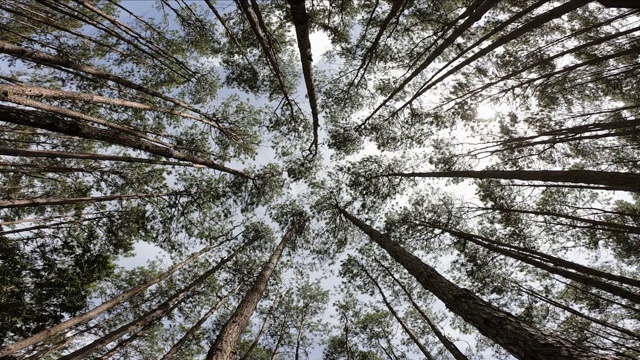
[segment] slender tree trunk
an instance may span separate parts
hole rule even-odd
[[[92,168],[90,167],[84,168],[57,166],[50,166],[30,164],[25,163],[21,164],[17,163],[12,163],[0,162],[0,173],[9,173],[30,175],[48,173],[97,173],[117,175],[122,175],[122,172],[113,169],[97,168]]]
[[[61,358],[61,360],[79,360],[84,359],[127,333],[134,332],[163,317],[172,309],[192,294],[193,291],[203,286],[206,280],[234,258],[237,254],[243,251],[250,245],[257,240],[257,236],[239,247],[229,255],[221,260],[214,266],[210,269],[202,274],[196,279],[178,291],[173,295],[155,308],[149,311],[135,320],[109,333],[87,345]]]
[[[303,223],[295,222],[290,227],[261,271],[252,286],[241,301],[232,315],[222,328],[215,341],[208,352],[206,358],[208,360],[226,360],[231,358],[232,354],[240,339],[242,332],[247,326],[254,311],[265,290],[271,275],[276,267],[284,250],[289,242],[297,235],[304,225]]]
[[[272,353],[271,360],[277,360],[280,347],[282,343],[284,336],[285,331],[281,331],[279,334],[278,339],[275,344],[274,349]]]
[[[11,93],[2,93],[0,88],[0,100],[28,107],[34,108],[39,110],[71,119],[83,122],[98,124],[108,128],[114,131],[119,132],[143,139],[157,145],[172,148],[173,145],[158,139],[149,136],[142,130],[126,125],[109,121],[93,116],[63,107],[55,106],[20,96],[14,95]]]
[[[55,229],[61,226],[71,224],[80,223],[88,221],[95,220],[103,218],[102,216],[100,217],[95,217],[85,218],[67,221],[52,223],[41,225],[32,226],[28,227],[4,231],[0,231],[0,236],[5,236],[18,233],[25,232],[33,231],[51,228],[51,229]]]
[[[133,157],[125,156],[98,154],[70,152],[45,150],[9,148],[0,147],[0,155],[10,156],[25,157],[47,158],[56,159],[60,158],[63,159],[83,159],[95,161],[114,161],[119,162],[142,163],[166,166],[204,167],[203,165],[199,165],[188,162],[175,162]]]
[[[78,333],[67,337],[60,342],[44,349],[33,355],[25,358],[25,360],[39,360],[44,358],[51,353],[58,350],[63,348],[71,343],[82,333]]]
[[[207,246],[191,255],[183,261],[175,265],[168,270],[157,277],[143,283],[82,314],[69,319],[61,323],[42,331],[27,338],[6,346],[0,350],[0,358],[7,356],[43,341],[50,337],[93,319],[106,311],[112,309],[127,300],[140,293],[149,287],[165,279],[192,262],[201,255],[221,245],[219,244]]]
[[[256,337],[240,360],[248,360],[248,357],[258,344],[262,336],[266,331],[269,325],[270,316],[272,315],[276,308],[279,301],[280,293],[278,293],[275,298],[270,307],[266,315],[262,325]]]
[[[92,203],[120,200],[127,200],[151,198],[170,196],[184,195],[184,193],[159,193],[157,194],[145,194],[123,195],[115,195],[92,197],[66,198],[42,198],[28,199],[6,200],[0,200],[0,208],[18,208],[53,205],[64,205]]]
[[[393,18],[397,16],[406,5],[409,2],[406,0],[399,1],[393,1],[391,8],[378,28],[375,38],[367,48],[363,55],[359,65],[355,73],[353,80],[348,83],[345,93],[349,94],[352,87],[359,82],[358,78],[360,73],[366,73],[368,68],[372,61],[372,57],[380,42],[385,31]],[[364,31],[366,33],[371,21],[371,17],[370,16]],[[377,7],[372,10],[372,15],[376,11]],[[480,2],[484,0],[478,0],[475,2]]]
[[[593,225],[591,228],[607,231],[631,233],[640,234],[640,227],[597,220],[553,212],[539,211],[514,209],[499,207],[483,207],[478,210],[486,210],[506,212],[554,217],[577,221]]]
[[[388,300],[381,286],[361,263],[356,260],[355,261],[369,279],[374,285],[380,294],[382,298],[383,302],[389,311],[394,317],[398,322],[408,336],[414,343],[428,360],[436,360],[433,356],[417,337],[402,318],[399,315]]]
[[[616,281],[634,286],[639,287],[640,281],[635,279],[609,273],[571,262],[549,255],[533,250],[503,243],[483,237],[462,232],[434,225],[433,228],[439,229],[457,237],[471,242],[493,252],[515,259],[549,272],[581,283],[585,285],[597,288],[636,303],[640,304],[640,294],[635,293],[616,285],[605,282],[598,278],[602,278]],[[578,273],[566,270],[561,268],[571,269],[580,272]],[[554,266],[552,266],[546,263],[550,263]]]
[[[417,177],[434,178],[459,178],[492,179],[527,180],[531,181],[558,182],[599,185],[608,186],[610,189],[640,193],[640,174],[630,173],[582,170],[484,170],[482,171],[454,171],[432,172],[392,173],[382,174],[376,177],[408,177],[413,178]]]
[[[406,295],[414,308],[421,316],[427,323],[436,336],[444,346],[452,355],[456,360],[468,360],[468,357],[462,353],[455,344],[444,335],[436,325],[422,309],[416,302],[411,294],[408,290],[393,274],[389,268],[376,259],[376,261],[389,275],[400,287]]]
[[[306,11],[305,0],[287,0],[290,6],[292,18],[296,33],[298,47],[309,104],[312,113],[313,137],[312,143],[309,148],[310,154],[315,155],[318,151],[318,139],[319,119],[318,100],[313,77],[311,45],[309,37],[309,16]],[[399,3],[402,1],[395,1]]]
[[[119,351],[123,349],[136,340],[144,335],[142,330],[141,330],[129,336],[123,340],[118,343],[105,354],[97,358],[97,360],[107,360],[114,356]]]
[[[517,28],[505,35],[499,38],[489,45],[483,48],[461,62],[436,79],[434,80],[435,75],[430,78],[427,83],[408,100],[402,105],[396,108],[391,116],[396,114],[436,85],[457,72],[496,49],[553,20],[559,18],[588,4],[592,0],[571,0],[533,18],[522,26]],[[451,64],[447,64],[447,67]]]
[[[99,79],[104,79],[128,88],[133,89],[146,94],[174,104],[196,113],[210,119],[207,123],[222,131],[227,131],[218,124],[218,119],[213,118],[205,112],[179,100],[163,94],[159,92],[114,75],[106,71],[92,66],[49,54],[36,50],[26,48],[0,40],[0,52],[43,65],[53,67],[60,67],[75,70],[92,76]]]
[[[289,95],[284,77],[280,69],[274,49],[269,38],[268,32],[261,19],[261,15],[255,3],[250,4],[248,0],[236,0],[249,23],[252,30],[257,38],[260,45],[277,80],[290,111],[293,117],[294,111],[294,107]]]
[[[232,40],[234,44],[238,49],[241,55],[249,66],[250,66],[257,71],[253,65],[252,61],[247,57],[246,52],[243,47],[240,43],[238,39],[228,26],[226,22],[222,16],[215,7],[211,0],[204,0],[208,7],[214,14],[217,19],[223,27],[228,37]]]
[[[4,105],[0,105],[0,120],[12,123],[79,137],[87,139],[102,141],[107,143],[135,149],[155,154],[161,156],[203,165],[212,169],[245,178],[250,179],[250,176],[240,171],[232,169],[203,158],[191,154],[178,151],[152,143],[131,135],[121,133],[112,129],[104,129],[91,126],[87,124],[62,118],[56,115],[39,111],[20,109]]]
[[[114,98],[85,93],[60,90],[52,89],[30,85],[16,85],[0,84],[0,92],[33,97],[42,97],[47,98],[80,101],[95,104],[100,104],[117,106],[141,110],[154,111],[178,116],[199,121],[203,118],[187,113],[178,111],[174,109],[136,102],[130,100]]]
[[[304,334],[304,325],[306,318],[306,310],[303,310],[303,314],[298,331],[296,338],[295,356],[295,360],[299,360],[300,358],[301,341]]]
[[[539,299],[551,305],[559,308],[584,319],[588,321],[619,332],[626,335],[630,336],[635,339],[640,340],[640,335],[634,332],[616,325],[607,322],[582,313],[570,307],[553,300],[535,291],[516,284],[519,289],[523,292],[534,297]]]
[[[201,327],[208,319],[214,313],[220,309],[228,300],[230,296],[239,290],[239,286],[233,290],[223,297],[205,314],[183,335],[179,341],[175,343],[167,353],[163,356],[161,360],[171,360],[175,358],[178,352],[184,345]]]
[[[442,276],[433,268],[425,264],[417,257],[410,253],[388,237],[352,215],[343,209],[338,207],[343,216],[366,234],[409,272],[422,285],[424,289],[432,293],[438,298],[453,312],[478,329],[479,332],[496,342],[517,358],[525,360],[537,360],[548,359],[553,360],[602,359],[613,360],[611,356],[597,354],[566,340],[544,332],[530,325],[510,314],[494,307],[471,292],[459,287]]]
[[[31,222],[35,223],[60,219],[72,217],[75,215],[61,215],[59,216],[55,216],[43,218],[30,218],[12,221],[2,222],[1,221],[0,226],[6,226],[26,223]],[[98,212],[85,213],[81,215],[93,215],[104,214],[112,212],[118,212],[116,211],[96,211]]]
[[[444,50],[450,46],[466,31],[475,23],[479,20],[494,6],[499,2],[497,0],[477,1],[477,0],[470,6],[477,6],[467,19],[450,34],[439,46],[435,48],[419,66],[397,86],[394,89],[371,113],[367,118],[356,127],[356,129],[361,129],[372,117],[398,94],[414,79],[428,67],[435,59],[441,55]]]

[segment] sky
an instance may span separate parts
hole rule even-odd
[[[161,260],[166,267],[170,265],[168,254],[155,245],[143,242],[139,242],[135,244],[134,256],[122,257],[116,263],[128,269],[144,265],[150,260]],[[321,283],[325,289],[331,289],[332,293],[330,302],[324,317],[327,322],[334,323],[337,314],[332,304],[338,298],[337,289],[340,285],[342,280],[337,276],[339,269],[340,260],[339,259],[330,271],[319,271],[311,274],[312,279],[320,278],[328,273],[337,275],[334,277],[322,278]],[[318,31],[310,34],[310,39],[315,69],[325,70],[330,64],[325,63],[323,55],[332,48],[329,38],[325,33]],[[127,8],[139,16],[150,17],[156,17],[160,15],[154,8],[155,1],[124,1]],[[460,332],[449,327],[443,329],[448,335],[461,339],[455,343],[463,350],[475,343],[474,336],[461,334]],[[264,149],[258,153],[257,158],[250,164],[259,166],[274,161],[274,153],[269,149]],[[458,185],[448,186],[448,189],[461,195],[473,195],[473,190],[466,181]],[[369,141],[365,146],[363,151],[345,160],[352,160],[367,155],[382,153]],[[479,108],[479,116],[489,118],[496,114],[496,105],[490,104],[482,104]],[[334,168],[329,151],[321,148],[323,161],[326,168]],[[303,99],[307,94],[301,74],[297,92],[294,96]],[[312,349],[309,359],[321,359],[323,346],[317,346]],[[293,194],[303,191],[306,185],[295,184],[287,190]],[[440,259],[436,267],[443,271],[448,267],[450,260]],[[360,299],[366,302],[379,300],[377,295],[372,297],[365,295],[359,295]],[[432,307],[435,310],[445,310],[444,304],[436,299]],[[222,89],[219,94],[222,99],[233,91]],[[240,168],[242,164],[238,162],[230,162],[228,166]],[[285,284],[292,279],[292,275],[285,275],[284,280]],[[129,16],[125,14],[120,19],[127,21]],[[218,63],[216,59],[206,59],[214,64]],[[321,128],[321,144],[325,134]],[[342,254],[341,259],[346,258],[348,254]],[[218,1],[223,6],[228,2]],[[305,110],[310,114],[308,106]],[[308,103],[303,101],[303,106]],[[194,1],[186,1],[190,4]],[[260,324],[254,324],[255,328]],[[292,37],[296,35],[292,32]]]

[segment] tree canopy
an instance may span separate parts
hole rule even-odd
[[[465,359],[636,359],[640,357],[640,9],[633,1],[547,0],[388,0],[382,1],[228,0],[17,0],[0,2],[0,340],[1,359],[332,359],[336,360]],[[123,266],[142,244],[155,249],[148,262]]]

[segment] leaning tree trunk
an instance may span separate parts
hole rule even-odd
[[[433,228],[439,229],[461,239],[469,241],[486,249],[494,252],[520,261],[546,271],[578,282],[591,287],[594,287],[612,294],[626,299],[632,302],[640,304],[640,294],[628,290],[620,286],[608,283],[600,279],[608,279],[634,286],[639,287],[640,280],[630,278],[605,272],[565,260],[530,249],[523,248],[503,243],[476,235],[469,234],[459,231],[437,226],[433,226]],[[571,269],[577,272],[570,271],[565,269]]]
[[[444,346],[452,355],[456,360],[469,360],[458,348],[455,344],[444,335],[436,325],[422,309],[416,302],[413,297],[409,291],[393,274],[389,268],[376,259],[376,261],[389,275],[393,279],[396,284],[398,284],[410,301],[413,307],[421,316],[426,322],[436,336]]]
[[[586,170],[542,170],[538,171],[526,170],[484,170],[482,171],[460,171],[426,172],[394,173],[382,174],[376,177],[401,177],[456,178],[493,179],[527,180],[532,181],[573,183],[598,185],[607,186],[608,189],[640,193],[640,174],[617,172],[610,172]]]
[[[26,199],[4,200],[0,200],[0,208],[18,208],[53,205],[66,205],[92,203],[111,201],[120,200],[118,201],[150,198],[154,198],[167,196],[184,195],[184,193],[161,193],[157,194],[136,194],[128,195],[124,194],[103,196],[91,197],[67,198],[42,198]]]
[[[187,162],[178,162],[135,157],[101,154],[84,153],[46,150],[23,149],[0,147],[0,155],[20,157],[29,157],[59,159],[84,159],[94,161],[112,161],[119,162],[142,163],[166,166],[204,167],[204,165],[200,165]]]
[[[64,118],[54,114],[40,111],[21,109],[12,106],[0,105],[0,121],[46,130],[57,133],[80,137],[86,139],[96,140],[115,145],[126,147],[169,158],[185,161],[205,166],[212,169],[247,179],[252,177],[242,172],[192,154],[176,150],[147,141],[141,138],[110,129],[99,128],[85,123]]]
[[[187,341],[196,333],[212,314],[216,312],[219,308],[227,302],[230,296],[236,292],[240,288],[238,286],[222,298],[206,313],[202,317],[181,337],[179,341],[175,343],[167,353],[163,356],[161,360],[171,360],[175,358],[178,352]]]
[[[259,343],[262,336],[266,331],[269,325],[270,318],[276,308],[279,301],[279,292],[275,298],[270,307],[266,315],[262,325],[257,335],[245,353],[240,360],[248,360],[251,353]]]
[[[530,325],[514,316],[491,305],[468,290],[462,288],[449,281],[434,269],[390,239],[387,235],[381,233],[343,209],[338,207],[343,216],[366,234],[395,260],[405,268],[422,286],[426,290],[432,293],[438,298],[454,313],[476,328],[481,333],[496,342],[517,358],[525,360],[540,360],[544,359],[557,360],[588,360],[602,359],[613,360],[611,356],[598,354],[581,347],[567,340],[544,332]]]
[[[232,354],[240,339],[242,332],[247,326],[253,313],[267,286],[269,279],[275,268],[287,244],[297,235],[305,223],[297,222],[292,224],[261,271],[250,289],[238,305],[234,313],[224,325],[207,354],[206,360],[226,360],[231,358]]]
[[[243,251],[250,245],[257,240],[257,236],[248,241],[229,255],[221,260],[214,266],[210,269],[202,274],[196,279],[181,289],[169,298],[155,308],[149,311],[132,322],[128,323],[85,346],[59,359],[62,360],[78,360],[85,359],[95,352],[101,349],[122,336],[127,333],[133,332],[161,318],[176,306],[204,284],[207,279],[235,257],[239,253]]]
[[[50,337],[93,319],[105,312],[115,307],[143,291],[149,287],[167,278],[193,261],[201,255],[215,248],[220,245],[210,245],[191,255],[183,261],[175,265],[171,268],[157,277],[137,286],[82,314],[69,319],[48,329],[42,331],[27,338],[6,346],[0,350],[0,358],[14,353],[36,344]]]
[[[309,28],[310,17],[306,11],[305,0],[288,0],[295,29],[298,47],[308,99],[312,114],[313,140],[309,148],[310,154],[315,155],[318,151],[318,142],[319,136],[318,132],[319,126],[319,121],[318,98],[313,77],[312,60],[311,44],[309,36],[310,29]],[[395,1],[400,3],[401,1]]]
[[[389,311],[399,323],[405,332],[408,336],[414,343],[428,360],[436,360],[433,356],[417,337],[413,331],[409,327],[405,321],[401,318],[397,312],[393,307],[387,298],[381,286],[369,272],[362,264],[356,261],[356,262],[365,274],[374,285],[380,294],[382,298],[383,302]]]

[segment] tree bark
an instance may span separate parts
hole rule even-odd
[[[510,314],[494,307],[471,292],[456,285],[445,278],[433,268],[425,264],[417,257],[410,253],[388,237],[352,215],[342,208],[338,207],[343,216],[366,234],[395,260],[399,263],[421,284],[424,289],[432,293],[438,298],[453,312],[478,329],[479,332],[491,339],[504,348],[517,358],[525,360],[540,360],[544,359],[557,360],[588,360],[603,359],[612,360],[613,357],[592,352],[577,345],[567,340],[544,332],[530,325]]]
[[[0,101],[12,102],[12,103],[37,109],[42,111],[76,120],[102,125],[115,131],[118,131],[132,136],[141,138],[161,146],[172,147],[173,145],[158,139],[149,136],[140,129],[136,129],[130,126],[109,121],[93,116],[88,115],[62,107],[55,106],[48,104],[32,100],[21,96],[17,96],[10,93],[4,93],[0,92]]]
[[[61,323],[42,331],[27,338],[6,346],[0,350],[0,358],[7,356],[43,341],[50,337],[93,319],[106,311],[112,309],[127,300],[140,293],[149,287],[167,278],[193,261],[201,255],[219,246],[219,244],[207,246],[191,255],[183,261],[175,265],[168,270],[157,277],[143,283],[84,313],[69,319]]]
[[[355,261],[358,265],[374,285],[380,294],[382,298],[383,302],[389,311],[399,323],[405,332],[408,336],[414,343],[428,360],[436,360],[433,356],[417,337],[407,324],[399,315],[388,300],[381,286],[361,263],[356,260]]]
[[[165,316],[171,310],[189,296],[195,290],[203,286],[206,280],[234,258],[237,254],[243,251],[259,238],[257,237],[251,239],[234,251],[229,255],[221,260],[214,266],[210,269],[202,274],[196,279],[181,289],[155,308],[149,311],[132,322],[128,323],[85,346],[71,353],[60,358],[60,360],[78,360],[85,359],[92,354],[108,345],[110,343],[123,336],[124,334],[134,332],[155,321]]]
[[[51,114],[39,111],[21,109],[4,105],[0,105],[0,120],[20,125],[43,129],[54,132],[95,140],[148,152],[161,156],[203,165],[209,168],[251,180],[250,176],[240,171],[232,169],[209,160],[190,154],[178,151],[145,141],[137,137],[111,130],[94,127],[80,122],[70,120]]]
[[[454,171],[432,172],[390,173],[372,177],[407,177],[456,178],[493,179],[528,180],[530,181],[557,182],[587,184],[608,186],[610,189],[640,193],[640,174],[617,172],[611,172],[587,170],[483,170],[481,171]]]
[[[433,323],[429,317],[416,302],[413,297],[409,291],[393,274],[389,268],[376,259],[376,261],[389,275],[393,279],[396,284],[398,284],[405,294],[410,301],[415,310],[416,310],[427,323],[436,336],[444,346],[452,355],[456,360],[468,360],[468,357],[462,353],[455,344],[444,335],[440,330],[435,323]]]
[[[295,222],[290,227],[283,237],[268,261],[264,266],[251,287],[241,301],[232,315],[222,328],[215,341],[208,352],[206,358],[208,360],[225,360],[230,359],[240,339],[242,332],[247,326],[254,311],[265,290],[271,275],[275,269],[284,250],[289,242],[297,235],[304,225],[302,222]]]

